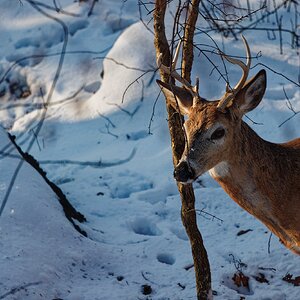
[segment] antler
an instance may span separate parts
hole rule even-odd
[[[196,85],[192,86],[189,82],[178,74],[176,70],[176,66],[182,41],[180,39],[180,41],[177,46],[174,57],[172,62],[171,67],[169,67],[165,66],[162,62],[162,53],[160,53],[157,59],[157,64],[158,68],[162,70],[178,81],[183,84],[184,87],[188,90],[189,90],[193,97],[193,98],[198,97],[199,82],[199,78],[197,76],[196,81]]]
[[[243,35],[240,36],[242,37],[246,50],[246,54],[247,60],[246,65],[240,60],[229,57],[223,53],[222,54],[226,60],[228,60],[230,63],[239,65],[242,69],[243,73],[241,78],[235,87],[234,87],[231,91],[227,82],[226,86],[226,92],[222,99],[219,102],[218,106],[217,106],[220,111],[224,112],[224,111],[228,104],[229,103],[233,100],[235,96],[241,89],[244,85],[247,79],[249,73],[251,62],[251,58],[250,49],[247,41]]]

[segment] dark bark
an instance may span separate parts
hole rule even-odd
[[[197,221],[195,207],[195,198],[193,188],[191,184],[185,185],[178,183],[178,189],[181,197],[182,205],[181,213],[182,221],[190,241],[194,264],[196,281],[197,295],[197,300],[207,300],[211,287],[211,279],[210,268],[206,250],[203,244],[203,240],[200,232],[197,226]],[[154,14],[154,24],[156,56],[163,52],[162,63],[166,65],[170,65],[170,52],[169,47],[165,33],[165,29],[164,20],[167,0],[156,0]],[[170,133],[174,167],[178,164],[185,147],[185,136],[182,127],[184,121],[183,117],[174,110],[167,102],[168,122]],[[190,75],[193,59],[193,39],[196,20],[197,21],[199,0],[192,2],[192,8],[188,17],[185,29],[183,55],[183,74],[186,79],[190,81]],[[161,79],[165,82],[169,82],[170,78],[167,74],[161,72]]]
[[[68,200],[65,195],[59,187],[49,180],[45,171],[40,167],[38,162],[34,157],[27,153],[23,152],[21,148],[16,144],[15,140],[15,136],[8,134],[9,137],[12,142],[24,160],[32,166],[41,176],[50,187],[57,196],[58,200],[62,206],[64,212],[66,217],[72,224],[76,230],[80,233],[85,236],[87,236],[86,232],[80,228],[77,224],[75,224],[74,220],[76,220],[82,223],[82,222],[86,221],[85,217],[79,212],[75,210],[75,209]]]
[[[191,82],[191,78],[190,78],[192,67],[194,57],[193,50],[193,41],[195,29],[196,24],[198,16],[198,10],[200,2],[200,0],[192,0],[192,1],[189,7],[189,12],[186,24],[185,23],[184,33],[183,46],[182,67],[182,74],[183,78],[184,78],[190,82]]]
[[[157,0],[155,5],[154,16],[154,29],[155,37],[154,41],[156,52],[156,58],[161,53],[163,54],[162,59],[162,63],[166,65],[170,65],[170,54],[169,45],[165,33],[165,27],[164,22],[166,6],[166,0]],[[181,125],[184,121],[182,116],[167,102],[168,122],[170,133],[172,150],[173,154],[173,161],[174,165],[177,165],[181,157],[184,150],[185,144],[185,140]],[[160,71],[161,79],[165,82],[169,82],[169,75]],[[171,79],[174,83],[172,77]]]

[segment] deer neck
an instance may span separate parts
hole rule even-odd
[[[252,209],[253,206],[261,206],[270,196],[269,190],[270,182],[276,181],[276,176],[281,176],[278,174],[278,164],[280,163],[276,158],[278,150],[276,148],[276,144],[272,144],[259,137],[246,123],[242,122],[239,136],[236,136],[237,142],[231,150],[230,159],[226,161],[223,161],[209,171],[213,178],[221,184],[221,185],[230,196],[241,205],[248,206]],[[241,201],[247,203],[239,203]]]
[[[299,186],[299,183],[292,182],[292,178],[286,178],[287,174],[293,174],[292,170],[293,166],[288,157],[290,150],[282,145],[269,143],[260,138],[246,123],[242,122],[240,136],[238,135],[239,143],[232,151],[230,160],[221,162],[210,171],[211,176],[218,182],[232,199],[244,209],[259,219],[286,244],[287,247],[300,254],[300,224],[296,210],[292,206],[298,201],[290,194],[292,189],[289,182]],[[290,224],[296,224],[298,233],[294,234],[289,232]],[[290,218],[283,218],[287,213]]]

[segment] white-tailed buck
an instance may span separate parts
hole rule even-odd
[[[200,97],[198,91],[198,84],[192,86],[175,71],[176,62],[178,58],[179,46],[177,48],[171,68],[161,64],[162,53],[157,60],[158,67],[183,84],[183,88],[157,80],[167,99],[175,109],[188,116],[184,124],[184,128],[186,132],[186,147],[179,164],[175,167],[174,174],[175,179],[183,184],[192,182],[206,171],[218,182],[234,201],[265,224],[282,242],[288,248],[300,256],[300,138],[281,144],[277,144],[266,141],[259,137],[242,119],[243,115],[257,107],[263,97],[266,87],[266,70],[261,70],[253,77],[247,81],[251,60],[250,51],[247,41],[242,36],[247,52],[247,60],[246,65],[241,61],[222,54],[228,61],[241,67],[244,75],[232,90],[227,84],[225,95],[218,101],[208,101]]]

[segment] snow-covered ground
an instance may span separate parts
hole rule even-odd
[[[164,101],[155,82],[155,53],[152,34],[140,20],[137,2],[133,0],[96,1],[92,14],[88,17],[93,1],[75,2],[71,0],[50,1],[2,0],[0,15],[0,117],[2,128],[0,134],[0,206],[4,208],[0,218],[0,299],[62,299],[66,300],[121,299],[195,299],[195,282],[189,243],[180,219],[180,201],[174,180],[169,138]],[[207,174],[194,184],[197,201],[198,220],[210,261],[215,299],[252,299],[293,300],[300,299],[300,288],[281,279],[288,273],[300,277],[300,259],[283,247],[275,236],[271,238],[268,252],[270,233],[266,227],[237,206]],[[288,108],[283,86],[295,111],[300,111],[300,87],[268,69],[268,88],[263,102],[249,117],[258,124],[249,123],[265,139],[276,142],[282,142],[300,136],[300,113],[280,127],[278,126],[294,113]],[[258,63],[264,64],[298,83],[299,69],[299,55],[285,41],[282,56],[279,52],[278,40],[268,40],[266,33],[248,32],[247,36],[254,57],[260,50],[262,55],[253,61],[252,76],[262,67]],[[10,142],[5,131],[16,135],[16,141],[24,151],[28,149],[46,171],[50,179],[62,189],[70,201],[88,220],[79,226],[87,232],[87,238],[79,234],[65,217],[56,196],[32,167],[25,162],[19,171],[5,206],[3,202],[19,162],[19,155]],[[200,75],[200,94],[209,99],[220,98],[225,85],[205,57],[196,55],[192,76]],[[243,42],[222,38],[216,33],[213,38],[230,54],[244,55]],[[250,290],[240,289],[233,284],[232,278],[237,269],[249,277]],[[241,75],[236,67],[228,65],[234,83]],[[46,115],[41,131],[35,136],[42,114]],[[269,281],[261,283],[254,278],[263,276]],[[205,43],[209,40],[200,34],[197,38]],[[216,55],[207,54],[221,66]],[[241,230],[249,230],[246,234],[238,235]],[[64,57],[60,52],[66,47]]]

